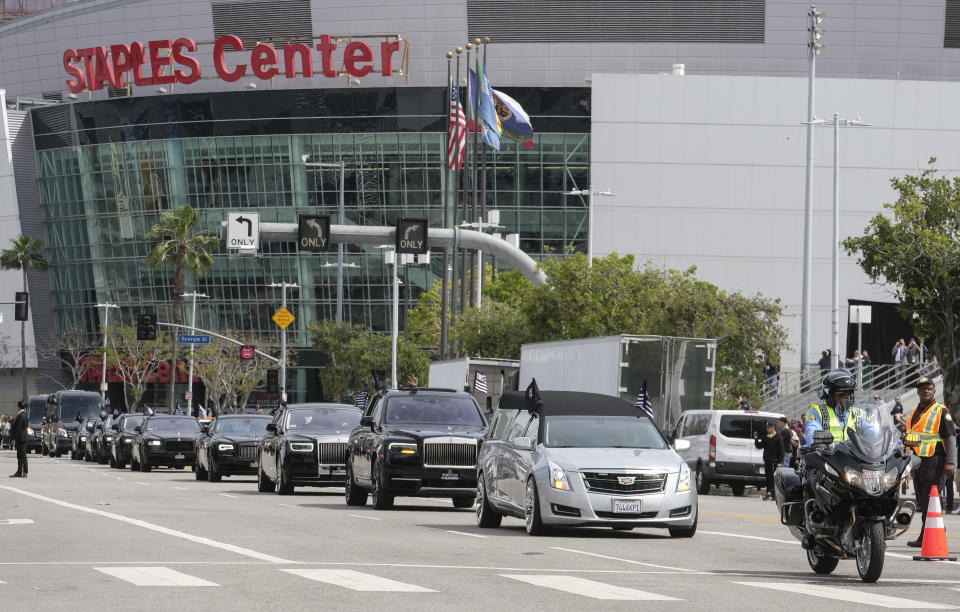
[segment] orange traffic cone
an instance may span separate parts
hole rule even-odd
[[[938,489],[937,485],[932,485],[923,533],[921,555],[912,557],[914,560],[933,561],[945,560],[956,561],[958,557],[949,557],[947,539],[941,509]]]

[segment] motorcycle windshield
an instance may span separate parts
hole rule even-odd
[[[848,424],[848,428],[855,431],[857,435],[850,435],[850,445],[856,454],[863,460],[870,462],[882,462],[900,439],[899,432],[896,428],[892,417],[883,402],[873,401],[855,404],[851,409],[851,416],[853,423]]]

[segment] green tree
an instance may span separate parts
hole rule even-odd
[[[220,239],[215,236],[192,233],[200,214],[189,205],[185,205],[175,211],[165,211],[160,214],[157,223],[151,227],[143,238],[153,246],[146,260],[147,265],[152,268],[173,268],[174,272],[171,295],[173,323],[182,324],[182,306],[186,272],[190,271],[198,276],[213,267],[214,261],[213,252],[219,248]],[[175,400],[175,376],[171,376],[169,410],[173,413]],[[176,371],[176,343],[171,351],[171,370]]]
[[[23,279],[22,292],[28,292],[28,270],[45,271],[48,267],[48,263],[42,252],[42,239],[19,235],[11,240],[11,247],[0,252],[0,269],[7,270],[21,270]],[[28,400],[26,380],[25,329],[26,321],[21,321],[21,357],[22,399],[26,404]]]
[[[847,253],[857,255],[859,265],[874,282],[884,284],[900,303],[899,310],[907,320],[913,318],[918,335],[927,338],[926,344],[937,360],[943,377],[944,401],[951,410],[954,419],[960,418],[960,320],[957,315],[957,305],[960,298],[960,219],[960,178],[946,178],[935,169],[936,158],[931,158],[928,168],[916,175],[893,178],[890,185],[900,194],[895,202],[883,204],[886,213],[880,213],[871,219],[861,236],[848,238],[842,243]]]
[[[204,383],[206,394],[206,407],[210,416],[234,412],[243,412],[251,394],[265,379],[267,370],[272,364],[260,356],[256,356],[252,359],[240,358],[238,345],[220,339],[214,338],[209,345],[204,346],[194,354],[194,370],[196,375]],[[245,338],[245,343],[254,346],[265,346],[263,339]],[[229,330],[221,333],[229,337],[238,337]]]
[[[132,411],[139,406],[146,391],[146,385],[159,374],[161,363],[165,360],[173,345],[171,333],[158,332],[156,340],[146,341],[138,341],[136,330],[133,326],[112,326],[108,334],[111,340],[106,351],[107,368],[119,374],[125,385],[125,395],[128,409]],[[103,348],[98,348],[95,353],[104,355]],[[172,369],[169,375],[173,376]]]
[[[521,346],[528,339],[527,323],[521,312],[513,306],[487,298],[482,304],[481,308],[468,309],[461,315],[457,317],[453,332],[454,337],[460,341],[463,352],[470,356],[511,359],[519,359]]]

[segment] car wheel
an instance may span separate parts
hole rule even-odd
[[[541,515],[539,497],[535,481],[532,477],[527,481],[524,507],[525,513],[525,524],[526,532],[532,536],[544,535],[548,532],[548,528],[543,525]]]
[[[484,475],[481,473],[478,478],[477,485],[476,508],[476,523],[479,528],[495,528],[500,526],[503,516],[496,512],[490,504],[485,491]]]
[[[207,469],[203,468],[198,460],[195,466],[194,472],[195,474],[195,479],[199,481],[207,479]]]
[[[378,510],[384,510],[391,509],[394,504],[394,496],[387,494],[384,489],[382,470],[381,466],[378,461],[372,465],[371,474],[371,501],[374,508]]]
[[[362,489],[355,483],[352,472],[351,461],[349,456],[346,461],[346,465],[345,469],[346,473],[345,480],[345,498],[347,506],[364,506],[367,501],[368,494],[366,490]]]
[[[710,483],[705,476],[703,472],[702,465],[698,462],[695,475],[696,481],[696,486],[698,494],[702,495],[706,495],[709,493]]]
[[[739,497],[745,495],[746,484],[732,484],[731,488],[734,495]]]
[[[459,508],[463,509],[468,508],[472,508],[476,501],[476,496],[456,496],[452,498],[453,505],[455,508]]]
[[[284,475],[284,471],[281,464],[277,463],[277,493],[280,495],[290,495],[294,493],[294,487],[292,483],[288,482]]]
[[[258,473],[257,484],[259,492],[264,493],[273,492],[275,487],[274,482],[268,479],[263,471],[262,466],[258,467]],[[198,480],[200,479],[198,476]],[[199,470],[199,464],[198,467]]]
[[[92,462],[92,458],[91,453],[84,452],[83,454],[83,458],[84,462]]]
[[[101,465],[108,464],[110,457],[101,451],[98,455],[97,463]]]
[[[690,538],[694,536],[697,530],[698,516],[690,527],[670,527],[668,530],[671,537],[678,538]]]
[[[220,482],[222,479],[222,474],[217,468],[216,464],[211,461],[210,464],[210,468],[207,472],[208,482]]]

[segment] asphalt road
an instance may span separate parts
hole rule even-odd
[[[82,462],[31,455],[29,479],[6,479],[15,469],[14,453],[0,450],[0,610],[264,610],[451,610],[458,609],[615,610],[630,609],[695,610],[796,610],[960,607],[960,563],[915,563],[904,538],[889,543],[884,575],[876,585],[861,584],[853,561],[843,561],[831,577],[813,575],[800,546],[778,522],[774,504],[757,498],[701,495],[699,530],[694,539],[671,539],[664,531],[591,529],[567,530],[536,538],[526,536],[520,520],[506,519],[498,530],[476,529],[472,510],[455,510],[449,501],[399,498],[393,511],[346,507],[341,490],[299,488],[293,496],[257,493],[255,479],[232,477],[215,484],[195,481],[192,471],[129,472]],[[945,518],[951,548],[960,550],[960,515]]]

